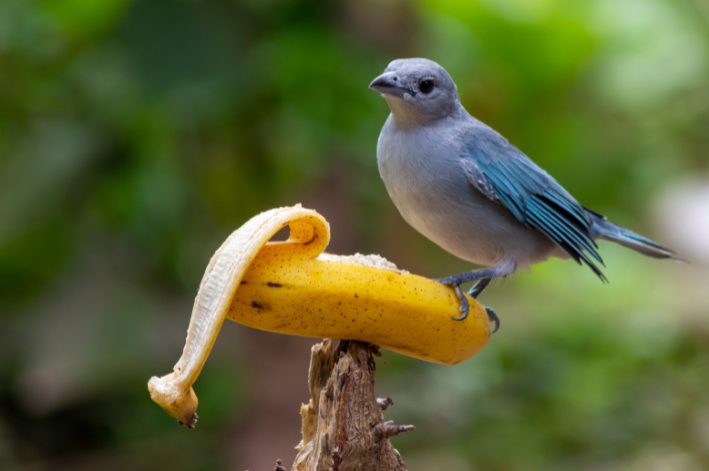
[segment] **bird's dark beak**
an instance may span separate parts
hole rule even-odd
[[[386,72],[375,79],[370,83],[369,88],[379,93],[384,94],[402,97],[406,92],[412,95],[416,94],[412,89],[400,83],[400,81],[395,72]]]

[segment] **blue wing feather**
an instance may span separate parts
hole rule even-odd
[[[591,257],[603,265],[603,261],[597,251],[597,246],[590,234],[593,221],[584,208],[562,187],[542,169],[495,131],[483,125],[476,125],[469,130],[464,139],[462,162],[472,185],[492,200],[501,204],[511,211],[518,220],[544,233],[580,265],[583,261],[605,282],[605,277]]]

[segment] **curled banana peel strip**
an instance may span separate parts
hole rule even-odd
[[[194,305],[182,356],[169,375],[150,378],[148,386],[152,399],[168,413],[190,428],[196,423],[197,398],[192,388],[210,352],[225,318],[262,330],[301,336],[365,341],[396,352],[431,362],[453,365],[463,362],[479,351],[489,340],[490,326],[486,310],[470,297],[470,314],[464,321],[454,321],[459,304],[452,289],[435,281],[398,270],[393,264],[378,256],[339,256],[323,253],[329,241],[329,223],[317,212],[297,206],[269,210],[253,218],[229,236],[212,258],[203,277]],[[286,226],[290,227],[290,237],[285,242],[268,242],[278,231]]]

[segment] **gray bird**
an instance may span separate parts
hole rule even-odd
[[[478,281],[468,294],[475,299],[494,278],[504,277],[552,257],[575,260],[579,264],[585,263],[603,282],[607,281],[596,262],[604,266],[595,241],[601,239],[613,241],[651,257],[680,259],[674,251],[608,221],[604,216],[581,205],[553,178],[501,135],[469,114],[461,104],[455,83],[441,66],[427,58],[396,59],[368,86],[384,96],[391,112],[379,136],[377,151],[379,171],[391,198],[405,220],[418,231],[447,251],[464,260],[488,267],[438,280],[454,289],[461,303],[459,320],[465,319],[470,308],[460,288],[464,282]],[[499,321],[492,310],[487,307],[490,318],[499,326]]]

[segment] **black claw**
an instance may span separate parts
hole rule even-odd
[[[459,309],[462,314],[460,316],[451,318],[456,321],[461,321],[466,319],[469,313],[469,303],[465,300],[461,302],[461,305]]]
[[[469,311],[470,307],[469,303],[467,299],[458,285],[453,287],[456,294],[458,298],[460,303],[459,310],[461,313],[461,315],[457,317],[453,317],[452,319],[457,321],[461,321],[467,318]]]
[[[461,316],[451,318],[457,321],[465,320],[469,314],[470,304],[460,288],[461,284],[471,281],[477,281],[467,294],[475,300],[480,294],[490,283],[492,278],[500,276],[494,269],[481,269],[466,273],[452,276],[447,278],[435,279],[433,280],[453,288],[460,303],[459,309]],[[490,307],[485,307],[490,323],[494,324],[494,328],[490,333],[494,333],[498,331],[500,326],[500,320],[494,311]]]
[[[452,319],[457,321],[461,321],[467,318],[470,310],[470,305],[466,297],[460,287],[460,284],[456,282],[455,277],[451,277],[447,278],[439,279],[434,279],[434,281],[450,286],[454,289],[456,295],[460,303],[459,310],[461,313],[461,315],[457,317],[452,317]]]
[[[490,333],[493,334],[499,330],[500,324],[500,320],[492,308],[486,307],[485,308],[485,309],[488,315],[489,320],[491,324],[494,322],[495,326],[494,330],[491,330]]]

